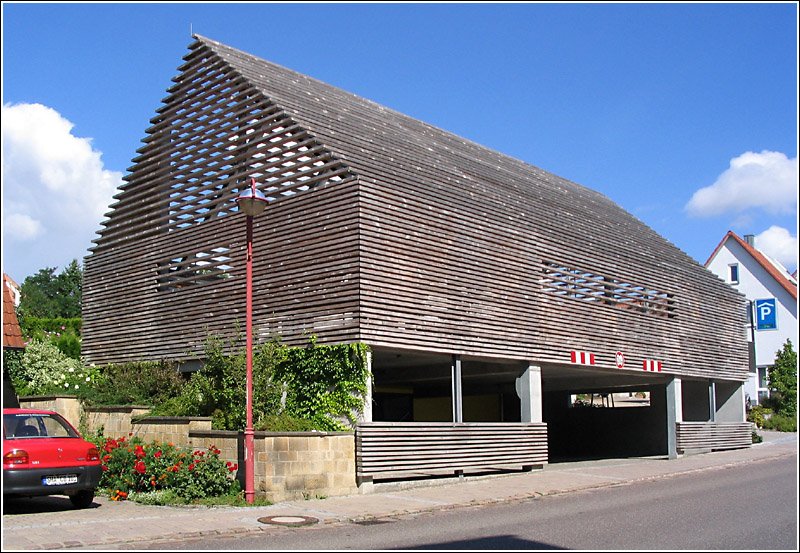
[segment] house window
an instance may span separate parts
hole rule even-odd
[[[758,367],[758,387],[761,389],[768,390],[768,367]]]
[[[729,267],[729,283],[735,284],[739,282],[739,269],[738,264],[730,264]]]

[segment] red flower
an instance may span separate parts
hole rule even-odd
[[[160,451],[156,451],[154,455],[155,458],[160,458],[162,455],[162,451],[158,450]]]
[[[136,457],[141,459],[141,458],[145,457],[146,454],[144,449],[141,445],[137,445],[135,448],[135,453]]]
[[[189,471],[193,471],[195,467],[195,465],[196,464],[193,463],[189,464],[188,469]]]
[[[146,471],[146,467],[143,461],[137,461],[134,465],[134,470],[138,473],[143,475]]]

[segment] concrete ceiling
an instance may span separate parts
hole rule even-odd
[[[642,389],[667,382],[668,376],[631,370],[606,369],[568,365],[543,365],[542,370],[542,383],[544,391],[571,391],[576,393],[598,391],[606,389],[627,390]],[[419,353],[405,350],[374,349],[373,354],[373,370],[377,385],[395,385],[408,384],[449,386],[451,375],[451,356],[446,354]],[[527,367],[527,363],[518,361],[462,358],[462,378],[465,383],[513,384],[515,380]]]

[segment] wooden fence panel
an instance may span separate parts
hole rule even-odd
[[[545,423],[406,423],[374,422],[360,424],[356,431],[356,470],[359,481],[481,471],[512,468],[517,467],[528,471],[534,466],[547,464],[547,427]]]
[[[731,449],[749,447],[752,443],[752,435],[753,425],[749,422],[722,423],[714,422],[678,422],[677,427],[677,448],[680,453],[689,450],[710,450]]]

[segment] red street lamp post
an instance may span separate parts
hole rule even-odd
[[[256,187],[255,179],[251,178],[250,187],[241,191],[236,200],[240,210],[246,214],[247,238],[246,267],[246,425],[244,433],[245,497],[247,503],[253,503],[255,494],[254,485],[254,436],[252,415],[253,391],[252,356],[253,349],[252,336],[252,275],[253,253],[253,218],[263,212],[267,204],[267,198]]]

